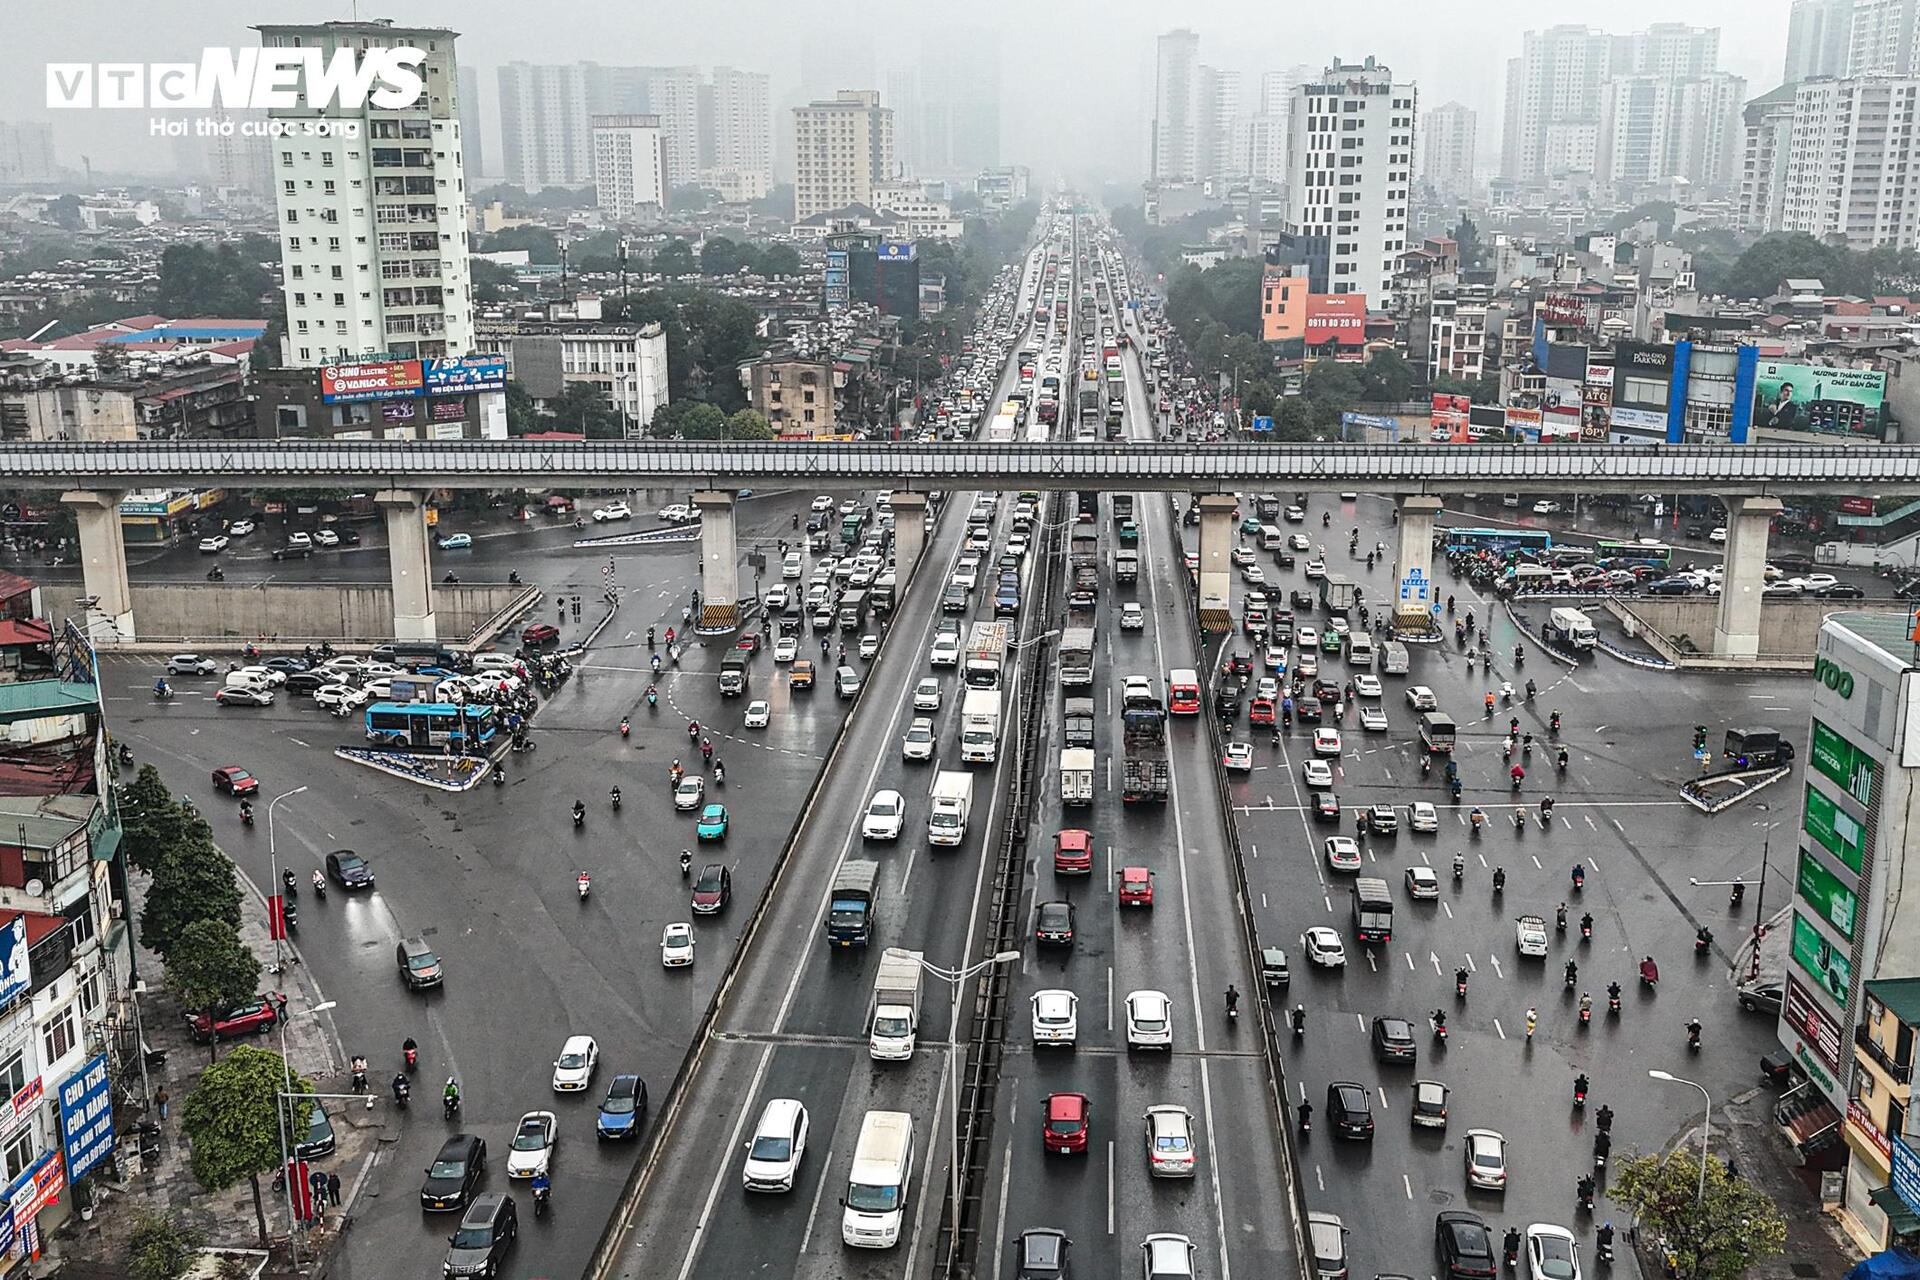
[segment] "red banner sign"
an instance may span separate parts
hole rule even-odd
[[[1843,513],[1861,515],[1874,515],[1874,500],[1870,497],[1844,497],[1839,500],[1839,510]]]
[[[1366,299],[1364,294],[1310,294],[1307,299],[1305,340],[1308,346],[1318,346],[1331,342],[1344,346],[1362,347],[1365,341]]]

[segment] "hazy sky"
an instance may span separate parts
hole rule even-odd
[[[1202,61],[1242,71],[1251,96],[1261,71],[1374,55],[1420,87],[1423,108],[1456,98],[1479,111],[1483,164],[1496,158],[1506,59],[1518,53],[1520,29],[1576,21],[1623,33],[1661,20],[1720,27],[1723,69],[1745,76],[1752,97],[1779,83],[1790,0],[1617,0],[1604,6],[1545,0],[1526,5],[1389,0],[1304,6],[1227,0],[1186,0],[1178,5],[1132,0],[971,0],[964,4],[883,4],[865,0],[707,0],[669,5],[645,0],[404,0],[355,4],[348,0],[163,0],[8,0],[0,48],[0,120],[53,119],[61,161],[75,167],[86,153],[97,167],[165,171],[172,163],[166,144],[148,140],[145,112],[48,112],[44,92],[46,62],[195,60],[201,47],[258,43],[249,24],[378,17],[457,30],[461,63],[482,67],[482,93],[492,94],[491,68],[512,59],[640,65],[727,64],[771,74],[778,131],[784,104],[844,87],[884,88],[888,68],[919,66],[923,47],[954,48],[950,30],[958,23],[997,36],[1002,87],[1002,158],[1054,172],[1085,166],[1143,170],[1155,36],[1178,25],[1200,35]],[[871,84],[834,83],[839,69],[872,68]]]

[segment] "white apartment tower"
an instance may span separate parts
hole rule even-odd
[[[501,126],[503,171],[507,182],[531,193],[545,187],[581,187],[592,179],[591,137],[586,123],[597,106],[589,64],[546,65],[515,61],[499,67],[497,75]]]
[[[1394,83],[1390,70],[1370,57],[1360,64],[1332,64],[1315,80],[1295,86],[1289,121],[1287,225],[1292,234],[1325,239],[1327,255],[1326,292],[1363,294],[1376,302],[1385,301],[1398,256],[1406,249],[1418,92],[1412,83]]]
[[[1162,34],[1157,42],[1154,112],[1151,128],[1150,178],[1157,184],[1192,182],[1199,176],[1198,123],[1196,116],[1198,35],[1191,30],[1181,29]]]
[[[1744,79],[1722,72],[1688,76],[1654,73],[1618,75],[1609,80],[1603,104],[1594,176],[1628,199],[1636,187],[1680,176],[1699,188],[1730,189],[1739,185],[1743,108],[1746,87]]]
[[[606,115],[592,117],[594,180],[599,210],[614,221],[653,220],[667,212],[669,189],[668,149],[660,117],[652,115]]]
[[[1916,23],[1920,18],[1920,0],[1853,0],[1848,31],[1848,52],[1845,75],[1851,77],[1879,74],[1903,76],[1919,73],[1915,57]]]
[[[1246,174],[1249,157],[1241,77],[1239,71],[1225,70],[1201,64],[1195,79],[1197,92],[1195,105],[1197,177],[1204,178],[1224,174]]]
[[[695,181],[700,169],[701,105],[704,77],[696,66],[642,68],[640,72],[645,84],[645,113],[658,117],[666,152],[666,168],[670,185],[681,185]]]
[[[1478,113],[1456,101],[1451,101],[1425,113],[1420,123],[1421,147],[1420,177],[1427,187],[1443,196],[1465,196],[1474,189],[1474,168]]]
[[[318,48],[324,61],[338,50],[410,46],[425,50],[424,89],[417,102],[401,110],[302,103],[268,113],[299,128],[316,119],[357,123],[359,136],[293,136],[274,139],[271,168],[276,194],[291,365],[314,368],[347,357],[386,353],[395,358],[458,356],[471,351],[473,330],[463,153],[456,87],[455,33],[445,29],[396,27],[385,20],[257,27],[264,47]]]
[[[1920,127],[1914,120],[1920,105],[1920,78],[1877,75],[1836,80],[1817,79],[1794,86],[1791,116],[1786,119],[1783,104],[1756,105],[1747,128],[1742,210],[1752,230],[1804,232],[1822,240],[1841,236],[1848,248],[1862,251],[1882,244],[1913,248],[1920,240]]]
[[[1744,136],[1740,196],[1740,226],[1757,233],[1778,229],[1781,223],[1787,164],[1792,146],[1793,128],[1796,114],[1797,84],[1790,82],[1746,104],[1743,110]]]
[[[794,109],[795,222],[854,204],[871,204],[875,185],[893,179],[893,112],[881,105],[878,91],[840,90],[834,99],[817,101]]]
[[[755,200],[764,197],[772,185],[772,150],[769,75],[717,66],[712,69],[712,132],[714,153],[708,179],[730,200]]]
[[[1841,76],[1846,74],[1853,0],[1793,0],[1782,81],[1789,84],[1817,76]]]

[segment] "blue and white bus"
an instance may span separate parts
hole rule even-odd
[[[1632,565],[1640,565],[1663,570],[1670,568],[1672,553],[1668,545],[1654,541],[1624,541],[1603,539],[1596,542],[1595,551],[1597,560],[1614,568],[1622,568]]]
[[[1444,530],[1446,552],[1488,550],[1504,554],[1519,550],[1543,552],[1551,549],[1551,536],[1548,531],[1536,529],[1455,528],[1449,527]]]
[[[415,750],[444,751],[449,742],[456,744],[456,750],[475,753],[486,750],[496,733],[496,708],[488,705],[429,702],[397,703],[376,701],[365,711],[365,733],[368,741],[378,746]]]

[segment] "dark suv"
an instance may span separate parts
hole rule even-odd
[[[418,990],[441,985],[444,978],[443,964],[438,956],[425,942],[423,937],[416,936],[404,940],[396,945],[396,964],[401,975],[411,990]]]
[[[482,1138],[469,1134],[457,1134],[446,1140],[432,1164],[427,1168],[420,1194],[423,1209],[433,1211],[456,1210],[466,1207],[473,1192],[486,1170],[486,1144]]]
[[[1376,1016],[1372,1021],[1371,1037],[1374,1055],[1380,1062],[1413,1064],[1417,1059],[1417,1046],[1411,1024],[1402,1018]]]
[[[1363,1085],[1349,1081],[1336,1081],[1328,1085],[1325,1112],[1327,1120],[1339,1136],[1362,1141],[1371,1141],[1374,1135],[1374,1120],[1371,1113],[1369,1093]]]
[[[447,1277],[492,1277],[498,1274],[505,1256],[517,1238],[517,1209],[514,1200],[504,1192],[488,1192],[475,1197],[449,1241],[449,1249],[443,1264],[443,1274]]]
[[[1463,1211],[1440,1212],[1435,1218],[1435,1248],[1443,1276],[1448,1280],[1487,1280],[1497,1274],[1494,1244],[1484,1221],[1475,1213]]]
[[[375,887],[375,876],[371,866],[354,851],[349,849],[342,849],[327,853],[325,860],[326,876],[346,890],[369,889]]]

